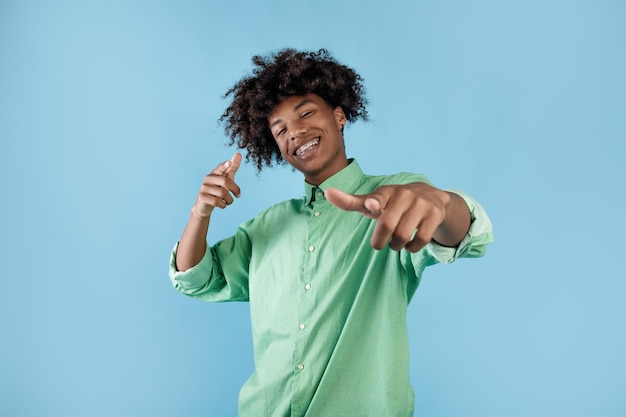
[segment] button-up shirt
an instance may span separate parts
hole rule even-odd
[[[426,176],[407,173],[385,176],[365,176],[356,161],[352,161],[347,167],[318,186],[305,183],[305,197],[276,204],[240,226],[234,235],[211,246],[199,264],[183,273],[175,270],[176,247],[171,256],[170,277],[177,290],[192,297],[210,301],[250,301],[255,371],[241,389],[239,401],[239,416],[259,417],[264,416],[412,416],[415,397],[409,379],[409,352],[406,314],[408,305],[417,288],[425,267],[439,262],[450,263],[458,257],[480,257],[493,238],[489,219],[481,206],[463,192],[455,191],[466,201],[471,213],[472,222],[468,233],[458,247],[448,248],[432,242],[419,252],[374,250],[369,243],[376,222],[357,213],[339,210],[325,199],[324,191],[331,186],[352,194],[367,194],[382,185],[428,182]]]

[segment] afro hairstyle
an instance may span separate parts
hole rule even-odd
[[[225,94],[224,98],[232,97],[232,102],[219,119],[223,124],[226,134],[230,139],[229,143],[247,151],[246,160],[252,159],[259,173],[264,166],[271,167],[274,162],[281,165],[285,163],[268,125],[268,118],[273,108],[287,98],[293,96],[301,96],[311,93],[318,95],[332,108],[341,107],[349,123],[359,119],[368,120],[366,105],[365,91],[362,78],[352,69],[339,63],[324,49],[314,52],[305,52],[287,48],[266,56],[255,55],[252,60],[255,67],[252,74],[241,79]]]

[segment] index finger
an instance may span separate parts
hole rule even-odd
[[[230,160],[231,161],[227,161],[227,165],[228,165],[223,175],[225,175],[232,179],[234,179],[235,174],[241,165],[242,157],[241,153],[237,152],[233,156]]]
[[[235,153],[231,159],[221,163],[211,171],[211,174],[220,175],[224,175],[228,176],[232,179],[240,166],[242,158],[241,153]]]

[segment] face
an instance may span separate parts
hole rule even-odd
[[[270,129],[284,159],[297,170],[303,173],[307,182],[316,186],[348,165],[344,145],[342,129],[346,122],[346,117],[341,107],[332,108],[320,97],[314,94],[307,94],[303,96],[293,96],[286,99],[274,107],[268,119]]]

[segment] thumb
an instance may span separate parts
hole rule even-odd
[[[223,174],[223,175],[227,176],[232,179],[234,179],[235,174],[241,165],[242,157],[241,153],[237,152],[233,156],[226,164],[226,168]]]
[[[356,211],[369,218],[377,218],[380,214],[380,203],[374,198],[367,195],[353,195],[334,188],[330,188],[325,191],[325,196],[328,201],[339,209],[347,211]]]
[[[380,201],[373,197],[367,197],[364,202],[363,204],[372,214],[376,214],[378,215],[381,213],[382,209]]]

